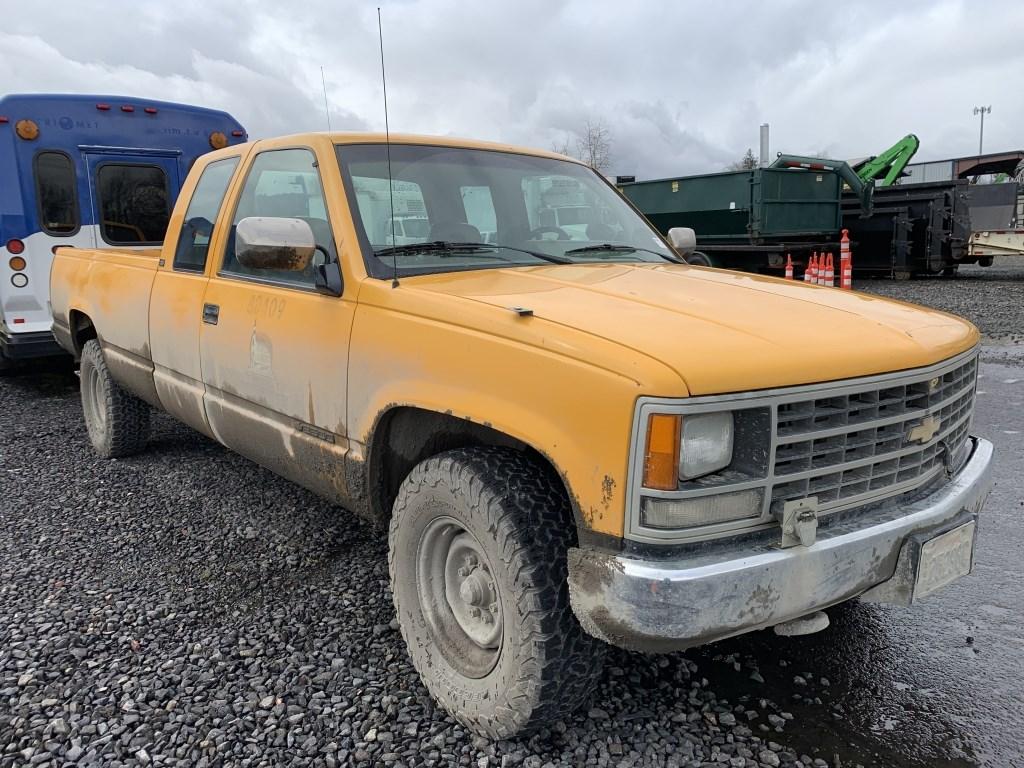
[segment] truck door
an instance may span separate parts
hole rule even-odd
[[[90,183],[92,215],[101,242],[114,247],[134,247],[159,246],[163,241],[172,208],[180,186],[179,169],[179,151],[128,150],[85,148],[84,153]]]
[[[207,417],[217,439],[238,452],[338,503],[347,499],[343,456],[347,453],[346,405],[348,344],[355,308],[351,290],[340,298],[318,294],[314,288],[312,273],[245,268],[235,258],[234,230],[241,219],[252,216],[300,218],[308,222],[318,244],[333,258],[338,257],[315,155],[305,147],[263,151],[251,159],[228,230],[219,269],[210,280],[205,294],[200,340],[200,351]]]
[[[188,205],[180,221],[175,218],[167,235],[164,252],[165,256],[154,280],[150,304],[149,324],[155,387],[165,409],[185,423],[212,437],[205,409],[199,345],[204,297],[212,268],[209,255],[222,250],[230,212],[223,215],[224,221],[215,227],[222,215],[223,204],[241,157],[233,156],[211,162],[202,169],[194,187],[187,186],[181,193],[188,196]]]

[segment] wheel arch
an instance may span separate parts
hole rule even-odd
[[[547,470],[569,501],[573,517],[572,523],[579,529],[583,524],[580,506],[565,475],[550,456],[521,439],[499,429],[488,423],[481,423],[448,411],[442,412],[417,406],[396,404],[387,408],[378,416],[367,444],[365,467],[369,515],[377,524],[386,525],[400,485],[416,465],[433,456],[452,449],[479,446],[506,447],[521,451]]]
[[[75,358],[80,359],[85,343],[92,339],[98,339],[98,333],[90,316],[80,309],[71,309],[68,314],[69,332]]]

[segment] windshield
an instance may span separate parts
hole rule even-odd
[[[562,160],[486,150],[399,144],[391,145],[391,187],[389,191],[387,152],[385,144],[338,145],[337,152],[348,195],[357,210],[353,213],[371,276],[389,277],[394,267],[403,274],[515,266],[535,266],[546,263],[659,262],[678,260],[661,238],[593,169]]]

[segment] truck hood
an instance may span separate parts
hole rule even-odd
[[[975,346],[980,336],[971,323],[947,313],[864,294],[735,272],[666,264],[588,264],[467,271],[417,277],[403,281],[404,288],[448,295],[493,306],[505,313],[518,306],[534,313],[522,319],[542,338],[559,332],[551,323],[597,336],[659,360],[680,375],[691,395],[716,394],[821,382],[921,367],[941,361]]]

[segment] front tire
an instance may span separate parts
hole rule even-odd
[[[606,645],[583,632],[569,605],[566,555],[576,536],[570,506],[557,478],[518,451],[494,447],[451,450],[416,466],[399,489],[390,525],[389,568],[397,618],[413,663],[431,694],[454,718],[472,731],[493,738],[505,738],[554,722],[581,705],[594,688],[600,673]]]
[[[108,370],[102,350],[97,340],[88,340],[83,347],[80,370],[80,389],[86,426],[92,444],[97,454],[103,458],[121,458],[139,453],[146,447],[150,429],[150,409],[148,405],[125,390],[113,380]]]

